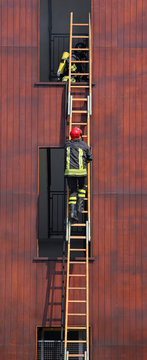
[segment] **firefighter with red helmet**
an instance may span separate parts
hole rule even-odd
[[[65,145],[65,175],[67,178],[69,189],[69,217],[71,221],[78,221],[78,215],[82,212],[84,208],[83,201],[86,194],[85,185],[85,181],[87,177],[87,163],[91,161],[93,157],[89,147],[82,139],[82,132],[80,128],[75,127],[70,131],[71,140],[67,141]]]

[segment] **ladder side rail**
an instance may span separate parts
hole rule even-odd
[[[89,236],[90,216],[90,169],[90,164],[88,164],[88,211],[88,223],[86,241],[86,328],[87,352],[86,356],[87,360],[89,360]],[[87,124],[87,133],[88,137],[87,141],[89,148],[90,146],[90,124],[91,104],[91,99],[92,83],[92,79],[91,55],[91,28],[90,13],[89,16],[89,102],[88,100],[90,109],[88,109]]]
[[[69,140],[70,138],[70,133],[72,129],[72,97],[70,94],[70,112],[69,125]]]
[[[90,219],[90,199],[91,201],[90,196],[90,163],[88,163],[88,186],[87,190],[88,204],[88,219]],[[90,148],[90,117],[88,113],[87,120],[87,143]]]
[[[89,255],[89,250],[88,237],[87,235],[86,248],[86,332],[87,348],[87,360],[89,360],[89,354],[88,356],[89,352],[89,265],[88,261]]]
[[[70,230],[69,233],[68,245],[67,262],[67,272],[66,289],[66,305],[65,322],[65,342],[64,346],[65,350],[65,354],[67,351],[67,334],[68,318],[68,312],[69,296],[69,274],[70,258]],[[70,224],[69,222],[69,226],[70,228]]]
[[[69,134],[70,134],[72,127],[72,104],[71,87],[71,66],[72,50],[72,35],[73,19],[73,12],[71,12],[70,15],[70,35],[69,52],[69,77],[68,94],[68,101],[70,102],[69,109],[70,110],[69,113],[70,118],[69,119]],[[70,136],[69,137],[70,139]]]
[[[73,18],[73,12],[71,12],[70,15],[70,35],[69,50],[69,79],[68,90],[69,95],[71,91],[71,64],[72,48],[72,34]]]
[[[61,345],[60,360],[62,360],[63,350],[63,344],[64,338],[63,334],[64,330],[64,305],[65,301],[64,296],[64,289],[65,279],[64,281],[65,275],[65,265],[66,239],[66,216],[67,200],[66,193],[67,191],[66,180],[64,176],[64,223],[63,242],[63,252],[62,271],[62,295],[61,314]],[[65,92],[65,119],[64,123],[65,131],[64,137],[66,142],[67,123],[67,102],[68,86],[68,82],[66,83]],[[64,167],[65,169],[65,165],[64,163]],[[65,162],[65,159],[64,160]]]
[[[70,224],[68,221],[68,242],[67,261],[67,271],[66,290],[66,302],[65,321],[65,335],[64,352],[64,356],[65,360],[67,356],[68,359],[67,342],[67,333],[68,321],[68,317],[69,291],[69,275],[70,257],[70,232],[69,227],[70,229]],[[72,34],[73,18],[73,14],[71,11],[70,16],[70,33],[69,52],[69,74],[68,93],[68,103],[69,101],[68,107],[70,111],[69,112],[70,119],[69,120],[69,135],[71,130],[72,124],[72,110],[71,105],[72,107],[71,94],[70,96],[71,90],[71,65],[72,47]],[[67,215],[69,215],[69,208],[67,203]],[[69,189],[68,187],[67,196],[67,200],[69,197]]]
[[[70,251],[71,253],[70,244],[70,240],[72,241],[73,238],[79,238],[79,236],[70,236],[71,226],[69,221],[68,223],[68,242],[67,265],[67,269],[66,292],[66,303],[65,326],[65,342],[64,347],[65,351],[64,359],[67,360],[68,357],[72,357],[67,348],[67,343],[69,342],[67,336],[68,336],[67,331],[70,329],[85,329],[86,333],[86,350],[85,355],[81,354],[82,357],[85,357],[86,360],[89,360],[89,251],[90,229],[90,164],[88,164],[88,190],[87,188],[88,211],[82,211],[88,213],[88,218],[86,224],[86,249],[85,247],[86,255],[86,264],[85,275],[77,274],[69,274],[70,267],[70,263],[75,263],[72,261],[70,262]],[[73,35],[72,37],[73,26],[78,24],[73,24],[73,12],[70,15],[70,40],[69,49],[70,47],[69,56],[69,74],[68,95],[68,99],[69,109],[68,113],[69,117],[69,140],[70,138],[70,132],[72,128],[72,114],[80,111],[72,111],[72,98],[71,94],[72,88],[83,88],[88,89],[87,106],[88,104],[87,111],[87,123],[84,124],[87,125],[87,143],[90,148],[90,126],[91,104],[92,82],[92,68],[91,45],[91,26],[90,13],[89,16],[89,23],[87,24],[89,27],[89,50],[89,67],[89,81],[88,86],[71,85],[71,75],[72,77],[71,71],[72,45],[72,41]],[[81,302],[86,303],[86,326],[84,327],[68,326],[68,315],[73,315],[68,313],[69,304],[74,302]],[[79,277],[81,276],[86,277],[86,296],[85,300],[69,300],[70,276]],[[76,358],[76,353],[72,355]],[[85,25],[84,23],[79,25]],[[81,315],[80,313],[75,315]],[[74,124],[78,124],[74,122]],[[83,125],[83,123],[80,124]]]
[[[92,45],[91,30],[91,21],[90,12],[89,15],[89,87],[90,103],[90,116],[92,113]]]
[[[89,15],[89,109],[87,119],[87,134],[88,136],[87,141],[89,148],[90,146],[90,122],[91,104],[91,95],[92,87],[91,68],[91,27],[90,12]],[[90,189],[90,164],[88,164],[88,197],[88,214],[89,224],[90,222]]]

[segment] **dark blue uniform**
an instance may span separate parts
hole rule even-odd
[[[67,141],[65,145],[65,175],[67,178],[69,189],[69,205],[73,205],[76,206],[77,202],[77,195],[78,197],[78,204],[81,206],[78,206],[78,212],[81,212],[83,209],[83,200],[86,194],[85,186],[85,182],[87,177],[87,163],[91,161],[93,158],[92,154],[88,145],[80,138],[76,139]]]

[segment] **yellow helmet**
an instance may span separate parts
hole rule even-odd
[[[67,60],[67,59],[69,56],[69,52],[63,52],[61,60],[62,59],[63,60]]]

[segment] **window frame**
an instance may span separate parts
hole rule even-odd
[[[36,230],[37,234],[36,239],[37,237],[36,246],[36,256],[34,256],[33,260],[34,262],[55,261],[61,262],[63,261],[63,257],[45,257],[39,256],[39,205],[38,201],[39,197],[39,149],[41,148],[45,148],[61,149],[59,148],[63,149],[63,146],[56,146],[42,145],[38,145],[37,152],[37,228]],[[95,258],[92,253],[92,244],[90,240],[89,247],[89,262],[92,263],[94,262]],[[91,226],[91,230],[92,232],[92,228]],[[92,177],[92,172],[91,175]]]
[[[41,64],[40,59],[40,4],[41,0],[38,0],[38,62],[37,60],[38,67],[37,82],[36,80],[35,85],[40,85],[57,86],[64,86],[67,84],[60,81],[48,81],[50,80],[43,82],[40,80],[40,62]],[[94,9],[93,2],[95,0],[90,0],[91,4],[90,15],[91,13],[91,24],[93,24],[93,7]],[[92,31],[92,26],[91,29]]]
[[[38,340],[38,331],[40,328],[44,329],[48,329],[50,331],[60,331],[61,333],[61,327],[57,326],[42,326],[42,323],[41,325],[37,325],[36,328],[36,354],[35,359],[38,360],[37,357]],[[92,342],[93,344],[92,339],[92,327],[93,326],[89,325],[89,345],[90,355],[90,359],[92,359]]]
[[[37,174],[38,172],[37,177],[38,177],[37,184],[38,184],[37,187],[37,205],[38,203],[37,210],[37,250],[36,248],[37,257],[38,261],[39,259],[42,260],[47,260],[47,259],[52,261],[55,260],[60,260],[63,258],[61,257],[51,257],[39,256],[39,185],[40,187],[39,178],[40,165],[39,162],[39,150],[42,149],[63,149],[64,151],[64,147],[62,146],[55,146],[39,145],[38,148],[37,153],[38,151],[38,162],[37,167],[38,169]]]

